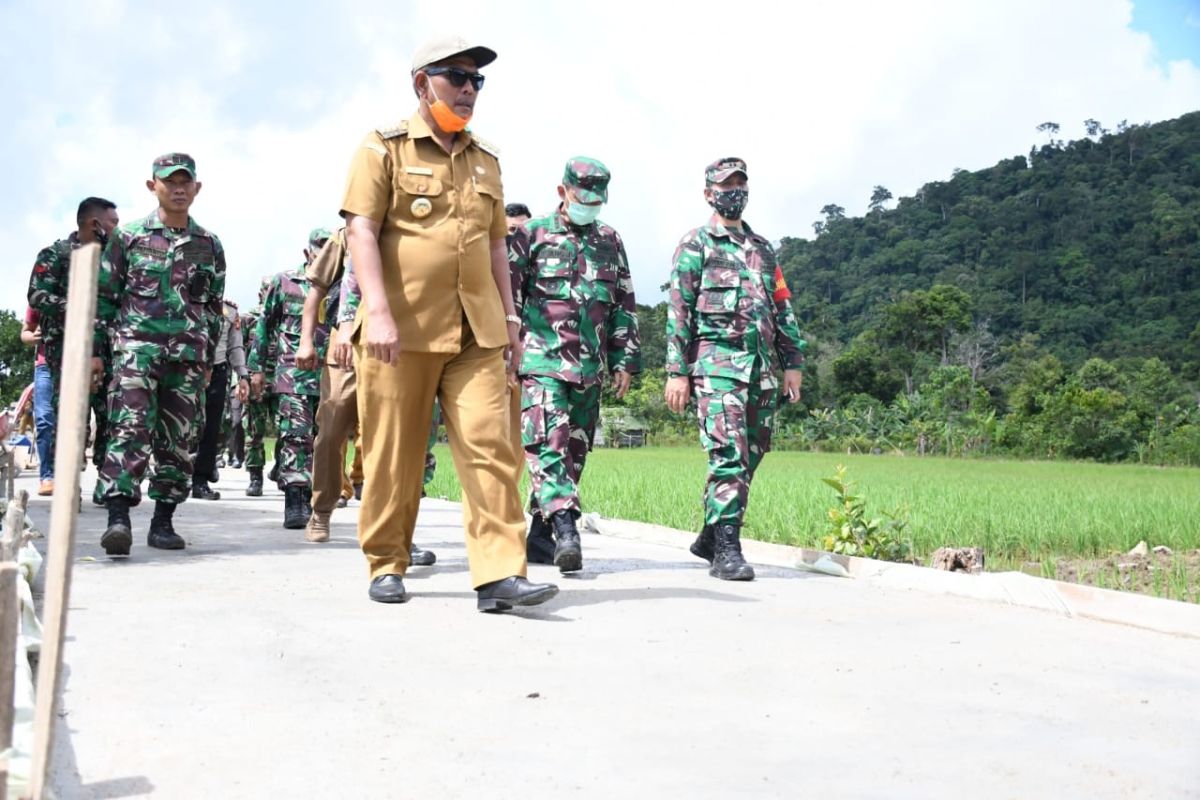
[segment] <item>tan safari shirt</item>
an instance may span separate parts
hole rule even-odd
[[[490,246],[492,240],[503,240],[507,233],[499,163],[494,148],[465,131],[456,137],[453,153],[448,155],[433,138],[429,126],[418,113],[395,127],[370,132],[353,158],[341,212],[368,217],[381,224],[379,240],[385,290],[398,330],[401,349],[417,352],[458,353],[462,348],[464,314],[477,343],[484,348],[499,348],[509,344],[503,306],[491,269]],[[360,337],[366,322],[366,297],[354,322]]]

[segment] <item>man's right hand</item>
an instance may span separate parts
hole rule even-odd
[[[679,414],[685,412],[690,395],[690,378],[686,376],[675,376],[668,378],[663,396],[670,411]]]
[[[256,401],[261,399],[264,390],[265,380],[265,375],[261,372],[256,372],[251,375],[250,390],[251,398]]]
[[[296,353],[295,358],[296,366],[301,369],[310,371],[317,369],[317,354],[310,337],[302,337]]]
[[[353,325],[350,321],[339,326],[335,337],[333,358],[338,367],[344,370],[353,368],[353,353],[352,332]]]
[[[396,364],[400,351],[400,344],[397,327],[389,311],[368,314],[367,329],[364,343],[367,358],[375,358],[391,366]]]

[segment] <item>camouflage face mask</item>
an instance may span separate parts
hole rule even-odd
[[[748,200],[748,189],[742,188],[737,188],[722,191],[713,189],[710,204],[717,214],[726,219],[735,220],[740,219]]]

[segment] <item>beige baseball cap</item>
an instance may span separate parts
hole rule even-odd
[[[435,63],[457,55],[467,55],[476,62],[476,68],[481,68],[494,61],[497,56],[496,52],[484,46],[472,43],[460,36],[448,35],[431,39],[418,48],[413,59],[412,70],[414,74],[421,69]]]

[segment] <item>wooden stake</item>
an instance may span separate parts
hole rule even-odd
[[[73,558],[76,518],[80,494],[80,465],[83,461],[87,428],[92,347],[95,318],[97,277],[100,251],[98,245],[92,244],[77,248],[72,254],[64,339],[61,390],[57,421],[55,468],[56,484],[51,506],[48,557],[45,576],[44,634],[39,663],[34,726],[34,744],[31,775],[32,799],[42,800],[48,782],[60,688],[60,678]]]

